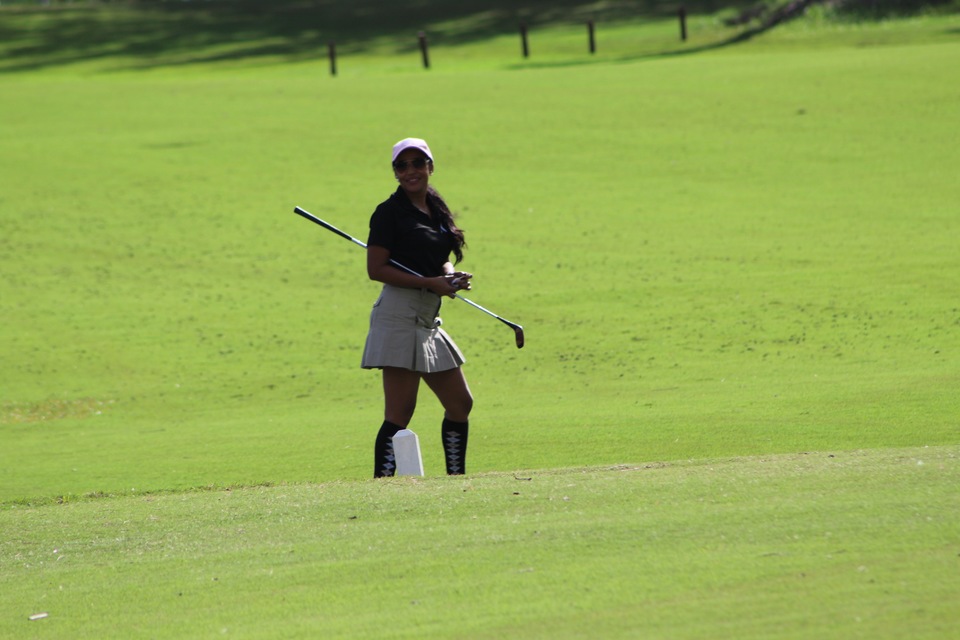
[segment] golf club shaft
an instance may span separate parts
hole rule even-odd
[[[365,243],[353,237],[329,223],[317,217],[298,206],[294,210],[295,213],[311,221],[364,248],[368,248]],[[514,329],[517,339],[518,348],[522,348],[524,341],[523,329],[522,326],[507,320],[478,304],[458,294],[454,294],[454,296],[483,312],[499,320]],[[417,277],[423,277],[422,275],[394,260],[390,258],[389,262],[393,265]]]
[[[313,215],[299,207],[296,207],[294,212],[318,224],[340,236],[364,248],[367,248],[367,244],[353,237],[327,222]],[[390,263],[412,275],[419,277],[425,277],[413,270],[392,259],[388,259]]]

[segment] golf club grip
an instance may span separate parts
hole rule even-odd
[[[341,230],[297,206],[293,209],[295,213],[321,226],[350,241],[365,247],[366,245]]]

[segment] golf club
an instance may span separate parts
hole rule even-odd
[[[505,319],[476,303],[458,294],[453,294],[459,299],[502,322],[514,330],[516,339],[517,348],[522,348],[524,345],[524,331],[522,326]],[[353,237],[325,221],[317,217],[298,206],[293,209],[295,213],[364,248],[368,247],[365,243]],[[420,277],[424,277],[411,269],[391,259],[388,261],[395,266],[411,274]]]

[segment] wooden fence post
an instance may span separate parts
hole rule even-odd
[[[335,77],[337,74],[336,51],[336,46],[334,41],[330,41],[328,46],[330,66],[330,74]]]
[[[686,42],[687,38],[686,13],[685,7],[681,6],[678,11],[679,20],[680,24],[681,40]]]
[[[528,34],[528,30],[527,26],[525,22],[521,22],[520,27],[520,31],[522,44],[522,48],[523,58],[529,58]]]
[[[429,69],[430,67],[428,47],[427,38],[425,32],[421,31],[418,34],[419,44],[422,56],[423,65],[425,69]]]
[[[593,55],[596,51],[595,28],[594,21],[590,20],[587,24],[588,29],[589,51]]]

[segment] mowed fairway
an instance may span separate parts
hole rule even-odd
[[[0,540],[4,593],[0,628],[6,637],[281,638],[742,638],[948,638],[955,627],[957,587],[957,447],[783,456],[471,476],[467,478],[324,483],[86,501],[59,506],[9,509],[2,517],[13,533]],[[50,614],[40,622],[26,620],[38,611]]]
[[[330,78],[323,59],[130,68],[126,61],[0,73],[0,591],[0,637],[744,637],[945,637],[958,624],[960,399],[960,186],[957,182],[960,51],[956,16],[843,28],[798,22],[745,43],[681,56],[606,50],[591,60],[568,52],[569,28],[544,29],[543,59],[522,63],[499,52],[485,65],[480,45],[437,47],[430,72],[378,50],[341,61],[341,76]],[[425,136],[438,156],[435,183],[459,213],[469,244],[464,268],[476,274],[470,298],[525,326],[528,346],[518,352],[508,327],[456,300],[444,304],[444,325],[464,348],[475,405],[467,478],[443,477],[436,402],[425,392],[412,426],[420,435],[428,478],[369,481],[372,437],[381,420],[379,377],[357,366],[376,285],[366,280],[361,249],[291,213],[296,204],[363,239],[371,210],[395,188],[386,153],[395,139]]]

